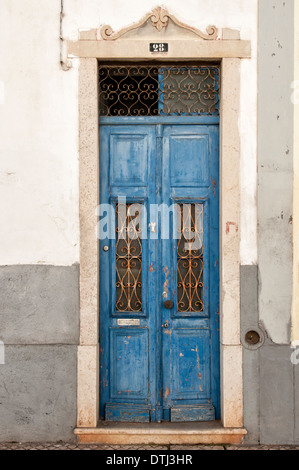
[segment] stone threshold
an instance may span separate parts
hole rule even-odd
[[[79,443],[96,444],[128,445],[141,444],[168,445],[172,444],[177,445],[201,445],[199,444],[210,445],[241,444],[247,432],[244,428],[224,428],[219,420],[214,422],[194,423],[127,423],[100,422],[97,428],[76,428],[75,433]]]

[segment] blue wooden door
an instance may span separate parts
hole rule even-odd
[[[219,391],[219,170],[218,123],[197,124],[191,119],[189,124],[182,118],[170,121],[166,118],[127,121],[125,125],[118,118],[103,120],[100,130],[100,218],[99,226],[100,258],[100,417],[106,420],[139,422],[162,421],[208,421],[220,418]]]

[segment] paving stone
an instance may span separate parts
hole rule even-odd
[[[206,450],[219,450],[223,451],[226,449],[222,446],[198,446],[200,445],[189,446],[171,445],[170,448],[170,450],[180,450],[187,451]]]
[[[260,451],[269,450],[267,451],[275,450],[273,451],[282,450],[298,450],[299,448],[295,446],[273,446],[259,445],[257,446],[226,446],[226,450],[230,450],[228,451],[235,450],[262,450]]]
[[[0,450],[47,450],[81,450],[116,451],[121,450],[136,451],[140,450],[161,451],[177,451],[179,450],[183,451],[210,450],[227,450],[231,451],[236,450],[299,450],[299,446],[268,446],[264,445],[254,446],[247,446],[243,445],[237,446],[230,445],[224,446],[186,445],[187,446],[174,445],[166,446],[144,445],[109,445],[81,444],[73,442],[71,443],[35,443],[0,443]]]
[[[156,451],[161,450],[168,450],[169,448],[168,446],[164,446],[146,445],[136,445],[132,446],[126,445],[122,445],[124,446],[119,446],[119,449],[122,450],[152,450]]]

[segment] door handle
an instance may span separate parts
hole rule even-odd
[[[171,310],[174,306],[174,302],[170,300],[166,300],[164,303],[164,307],[169,310]]]

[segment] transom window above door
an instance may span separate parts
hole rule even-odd
[[[168,64],[150,65],[118,65],[99,65],[99,116],[182,116],[219,115],[220,101],[220,65],[172,65]]]

